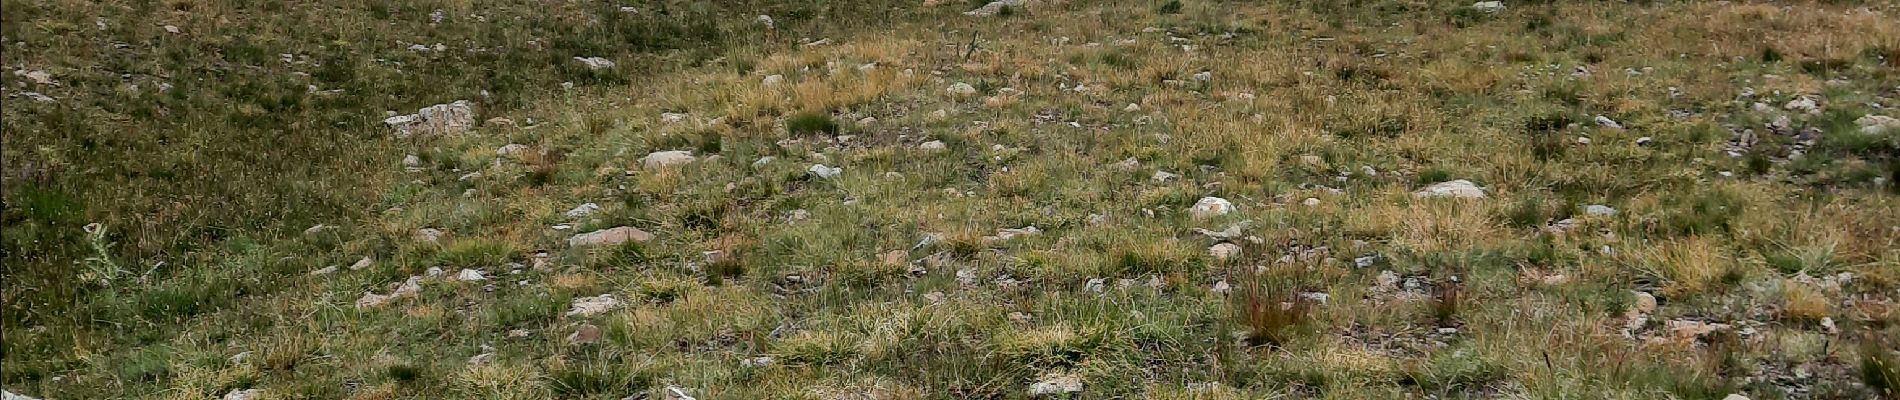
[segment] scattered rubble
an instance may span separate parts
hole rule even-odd
[[[388,294],[386,295],[380,295],[366,291],[362,297],[357,300],[355,304],[356,308],[361,309],[380,307],[394,300],[413,295],[420,291],[423,278],[422,276],[412,276],[396,287]]]

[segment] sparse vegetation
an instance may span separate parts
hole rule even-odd
[[[1900,89],[1900,6],[1877,2],[1561,2],[1377,1],[1364,2],[1010,1],[968,16],[991,1],[448,2],[2,1],[0,145],[0,388],[38,398],[219,398],[256,389],[262,398],[673,398],[673,390],[699,398],[1723,398],[1882,398],[1900,387],[1891,338],[1900,336],[1900,206]],[[398,137],[384,118],[467,99],[466,132]]]
[[[1900,363],[1896,363],[1892,347],[1882,345],[1890,342],[1875,338],[1863,339],[1860,354],[1859,369],[1863,383],[1877,392],[1891,397],[1900,391]]]
[[[1180,0],[1169,0],[1158,7],[1157,8],[1157,12],[1161,14],[1178,14],[1182,12],[1183,4]]]

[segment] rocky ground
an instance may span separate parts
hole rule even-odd
[[[897,4],[909,17],[841,31],[793,30],[787,15],[723,15],[767,43],[706,57],[652,60],[575,52],[546,57],[572,75],[516,106],[496,106],[481,88],[355,117],[378,144],[348,171],[360,213],[311,220],[276,236],[234,234],[181,267],[150,267],[114,252],[108,224],[88,225],[74,260],[82,288],[68,313],[27,312],[53,284],[8,284],[4,386],[40,398],[1163,398],[1876,398],[1899,391],[1900,208],[1894,205],[1900,171],[1900,27],[1895,4],[1700,2],[1546,4],[1377,1],[1354,3],[1002,1],[982,4]],[[72,106],[58,74],[27,63],[6,83],[9,156],[24,152],[11,131]],[[462,44],[418,40],[402,51],[456,53]],[[430,16],[450,30],[502,22]],[[8,19],[8,32],[58,29]],[[646,15],[663,9],[634,6],[605,12]]]

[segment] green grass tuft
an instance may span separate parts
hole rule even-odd
[[[1178,14],[1182,12],[1183,4],[1180,0],[1170,0],[1156,8],[1157,13],[1162,14]]]
[[[820,134],[835,135],[840,132],[840,125],[830,116],[822,113],[808,112],[793,115],[786,120],[786,130],[794,136],[808,136]]]

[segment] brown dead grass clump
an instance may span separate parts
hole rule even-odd
[[[1272,278],[1276,271],[1269,271],[1263,274],[1248,274],[1236,290],[1236,295],[1230,299],[1233,317],[1245,330],[1243,338],[1248,345],[1257,347],[1280,348],[1299,336],[1305,326],[1312,318],[1313,302],[1299,295],[1298,291],[1281,284],[1287,280]]]

